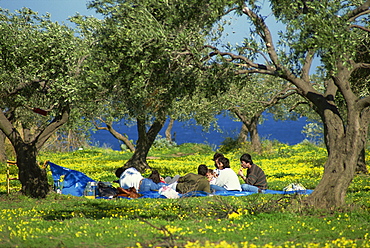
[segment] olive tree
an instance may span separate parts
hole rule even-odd
[[[237,73],[259,73],[272,75],[286,80],[295,85],[299,94],[312,104],[313,108],[321,118],[324,128],[324,136],[328,154],[328,158],[325,164],[323,177],[312,194],[307,199],[307,203],[320,208],[329,208],[344,205],[346,192],[354,176],[356,166],[367,136],[370,118],[370,96],[368,90],[358,92],[356,87],[350,79],[356,72],[370,69],[370,62],[355,56],[359,52],[369,54],[369,46],[363,46],[369,38],[369,27],[370,1],[280,1],[270,0],[271,11],[275,18],[286,25],[286,32],[282,32],[278,44],[273,40],[270,29],[265,22],[265,17],[259,14],[260,7],[253,1],[247,1],[240,6],[240,13],[246,17],[254,35],[244,40],[245,50],[238,53],[230,51],[222,51],[214,46],[210,57],[219,56],[226,63],[234,62]],[[321,60],[326,78],[325,83],[320,87],[315,87],[311,79],[310,71],[315,57]],[[265,55],[268,59],[262,68],[251,55],[257,50]],[[338,106],[338,99],[343,99],[347,118],[343,118]],[[251,47],[256,48],[256,43],[258,49],[247,49]]]
[[[92,49],[89,66],[94,80],[102,83],[106,91],[105,99],[107,103],[106,108],[113,108],[114,118],[120,119],[126,116],[135,120],[137,125],[138,137],[135,150],[130,160],[126,162],[125,167],[134,167],[141,171],[149,168],[146,159],[147,154],[157,135],[162,128],[168,115],[173,111],[173,103],[192,93],[196,88],[203,71],[196,65],[200,62],[199,52],[203,47],[205,36],[214,23],[223,14],[223,8],[229,1],[199,1],[191,0],[181,1],[177,0],[163,1],[146,0],[114,1],[97,0],[91,2],[90,6],[103,16],[103,20],[79,16],[75,17],[75,22],[88,33],[92,40]]]
[[[17,164],[19,171],[19,179],[22,185],[22,192],[28,196],[37,197],[45,197],[49,190],[48,182],[45,170],[38,165],[37,155],[41,148],[54,132],[67,122],[77,102],[79,107],[83,106],[85,96],[94,91],[90,87],[86,87],[80,80],[81,65],[84,57],[81,47],[81,41],[69,27],[50,21],[50,16],[39,16],[27,7],[14,13],[0,9],[0,45],[1,49],[0,56],[0,129],[10,141],[15,150]]]

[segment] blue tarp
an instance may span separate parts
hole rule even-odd
[[[224,196],[246,196],[250,195],[257,194],[253,192],[241,191],[242,192],[236,191],[218,191],[211,194],[207,194],[206,192],[196,191],[195,192],[191,192],[184,194],[179,194],[180,197],[196,197],[211,196],[215,195]],[[287,191],[265,190],[263,194],[310,194],[314,191],[312,190],[311,190],[289,191]],[[141,192],[142,196],[139,198],[167,198],[164,196],[159,194],[158,192],[154,191],[148,191],[146,192]],[[124,197],[120,197],[120,198],[131,199],[131,198]]]
[[[79,171],[69,169],[55,164],[48,161],[54,182],[59,181],[62,175],[64,179],[61,183],[63,187],[62,190],[62,194],[68,195],[69,194],[75,196],[83,196],[83,192],[88,182],[97,182],[90,178],[83,173]],[[256,193],[244,191],[218,191],[210,195],[231,196],[247,196]],[[303,194],[312,194],[313,190],[286,191],[265,190],[264,194],[296,194],[294,193]],[[166,198],[165,196],[161,195],[156,191],[149,191],[145,192],[139,192],[143,195],[139,198]],[[205,192],[198,191],[194,192],[190,192],[186,194],[179,194],[180,197],[194,197],[210,196]],[[104,198],[103,196],[99,198]],[[121,198],[126,198],[125,196]],[[126,199],[131,199],[130,197]]]
[[[62,194],[68,195],[69,194],[75,196],[83,196],[83,192],[88,182],[96,182],[96,181],[87,176],[83,173],[79,171],[69,169],[55,164],[51,162],[46,163],[50,166],[50,168],[54,182],[56,182],[60,180],[61,176],[64,176],[64,180],[60,181],[60,183],[62,186]]]

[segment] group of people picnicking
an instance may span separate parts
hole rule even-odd
[[[163,178],[157,170],[153,170],[148,178],[144,178],[141,173],[132,167],[127,169],[118,168],[115,173],[119,180],[120,187],[124,189],[135,188],[137,192],[156,191],[160,190],[164,186],[168,186],[177,192],[182,194],[194,191],[202,191],[208,193],[212,193],[218,191],[247,191],[256,193],[260,193],[267,189],[267,182],[265,173],[260,167],[254,164],[250,154],[243,154],[240,158],[241,167],[236,174],[230,167],[230,160],[220,153],[215,153],[213,159],[216,169],[210,169],[204,164],[198,165],[198,173],[189,173],[183,176],[177,175],[172,178],[170,177]],[[238,176],[245,182],[241,185]],[[247,170],[244,176],[243,169]]]

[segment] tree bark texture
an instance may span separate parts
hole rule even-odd
[[[171,134],[174,122],[174,119],[170,118],[169,123],[165,131],[165,136],[167,141],[172,142],[173,140],[172,141],[172,136]]]
[[[359,158],[366,142],[370,113],[369,109],[363,110],[361,114],[355,110],[349,113],[348,123],[344,123],[338,112],[324,106],[322,111],[323,115],[324,131],[325,139],[328,152],[328,158],[324,166],[324,175],[312,194],[308,196],[307,203],[316,207],[329,209],[341,206],[345,204],[345,197],[349,186],[354,176]]]
[[[248,130],[245,124],[243,123],[242,122],[242,126],[238,136],[238,143],[242,143],[246,142],[246,141],[248,137]]]
[[[51,135],[69,119],[69,108],[68,106],[61,111],[60,115],[58,115],[42,130],[38,134],[31,135],[27,126],[23,131],[25,137],[24,139],[20,133],[7,118],[1,110],[0,113],[0,128],[10,141],[14,148],[16,155],[19,179],[22,185],[21,191],[26,195],[35,198],[45,198],[49,190],[49,188],[46,171],[37,164],[37,156],[38,152]]]
[[[251,141],[252,147],[252,148],[256,153],[260,154],[262,150],[262,146],[258,132],[257,128],[259,116],[256,116],[256,115],[252,117],[250,121],[250,125],[246,127],[248,127]]]
[[[362,173],[367,174],[368,172],[367,165],[366,167],[365,152],[365,145],[364,148],[362,150],[358,159],[356,170],[357,173]]]
[[[132,143],[126,136],[121,134],[114,129],[111,122],[109,122],[101,120],[104,124],[105,122],[106,127],[100,127],[96,126],[97,129],[100,130],[107,130],[117,139],[123,142],[126,146],[131,152],[135,152],[135,147]]]
[[[7,160],[6,149],[5,145],[5,141],[6,137],[4,133],[0,130],[0,162],[6,162]]]
[[[160,131],[163,127],[166,119],[156,119],[151,126],[147,132],[146,130],[146,120],[137,118],[138,139],[135,151],[133,155],[122,168],[128,168],[133,167],[137,169],[141,173],[148,169],[151,169],[146,160],[146,158],[151,147],[154,142],[156,137]]]
[[[245,129],[250,136],[251,145],[253,150],[257,153],[261,153],[262,149],[262,146],[258,132],[257,125],[258,127],[258,121],[262,113],[257,113],[249,119],[247,119],[247,118],[244,114],[237,110],[233,110],[233,111],[241,121],[243,124],[242,131],[245,127]]]
[[[22,193],[29,196],[36,198],[45,198],[48,193],[50,189],[48,182],[46,170],[41,168],[37,163],[37,150],[35,144],[32,143],[28,144],[21,143],[15,146],[17,164],[19,171],[19,179],[22,185]]]

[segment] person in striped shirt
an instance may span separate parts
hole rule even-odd
[[[243,167],[239,170],[238,175],[242,178],[245,183],[241,185],[242,190],[244,191],[248,191],[257,193],[258,192],[260,193],[267,189],[267,183],[266,176],[264,172],[260,167],[253,163],[253,161],[251,157],[251,155],[246,153],[247,154],[244,154],[240,157],[241,167]],[[243,169],[247,169],[247,174],[245,177],[243,173]]]

